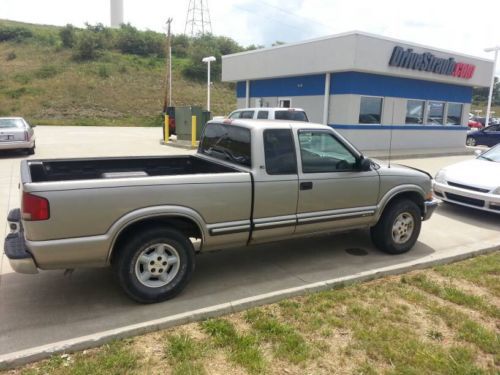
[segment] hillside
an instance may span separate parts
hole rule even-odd
[[[149,126],[162,124],[160,116],[163,103],[165,79],[165,58],[157,56],[142,56],[121,53],[111,49],[105,50],[97,60],[75,61],[73,50],[62,47],[59,38],[60,28],[49,26],[38,26],[0,20],[0,26],[19,27],[30,29],[34,36],[21,41],[9,40],[0,42],[0,116],[22,116],[37,124],[98,125],[144,125]],[[182,72],[183,67],[189,62],[187,58],[173,57],[173,105],[179,106],[192,105],[206,106],[206,82],[187,79]],[[215,81],[212,91],[212,110],[214,115],[226,114],[235,108],[236,102],[234,85]]]

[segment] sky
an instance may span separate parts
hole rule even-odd
[[[244,46],[252,44],[270,46],[274,41],[293,42],[355,30],[363,31],[476,56],[493,59],[493,53],[485,53],[483,48],[500,45],[500,0],[476,0],[472,3],[453,0],[420,0],[416,1],[394,0],[289,0],[285,1],[273,0],[203,0],[209,8],[213,34],[231,37]],[[40,24],[63,25],[70,23],[82,27],[85,23],[109,25],[110,15],[109,0],[0,0],[0,18]],[[165,31],[165,22],[169,17],[173,17],[172,28],[174,33],[183,33],[185,25],[189,0],[124,0],[124,20],[141,29]],[[500,62],[495,72],[500,76]]]

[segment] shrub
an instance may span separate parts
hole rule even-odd
[[[94,60],[101,56],[102,52],[102,43],[98,35],[90,32],[83,32],[78,38],[75,47],[75,51],[73,55],[74,58],[79,61]]]
[[[55,66],[51,65],[47,65],[42,67],[37,71],[35,73],[35,77],[41,79],[45,79],[50,78],[58,74],[59,72],[57,68]]]
[[[98,70],[98,74],[101,78],[105,79],[109,77],[110,76],[110,72],[107,66],[103,64],[99,66]]]
[[[165,41],[163,36],[158,33],[150,31],[138,31],[136,28],[129,24],[122,24],[119,31],[117,39],[116,46],[122,53],[133,54],[143,56],[153,55],[160,56],[165,56]]]
[[[63,47],[66,48],[71,48],[75,45],[76,41],[76,34],[75,29],[71,24],[67,24],[66,26],[61,29],[59,33]]]
[[[23,27],[0,26],[0,42],[7,41],[14,41],[19,42],[32,37],[33,33],[28,28]]]
[[[6,57],[6,60],[9,61],[13,60],[17,58],[17,56],[15,52],[12,51],[8,53]]]

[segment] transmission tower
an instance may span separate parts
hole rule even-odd
[[[199,34],[212,33],[212,29],[210,17],[207,0],[190,0],[189,3],[187,14],[185,27],[184,34],[188,35],[192,37],[196,36]]]

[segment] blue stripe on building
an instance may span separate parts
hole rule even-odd
[[[428,100],[436,100],[465,103],[470,103],[472,99],[472,87],[412,79],[357,72],[344,72],[332,74],[331,79],[330,93],[334,95],[337,94],[351,94],[381,96]]]
[[[405,98],[412,99],[433,100],[466,103],[470,103],[472,99],[472,87],[413,79],[388,76],[357,72],[343,72],[341,73],[333,73],[331,77],[330,94],[350,94]],[[317,95],[324,95],[325,74],[257,80],[250,81],[250,97],[308,96]],[[243,81],[237,82],[236,91],[238,98],[245,98],[247,84]]]

